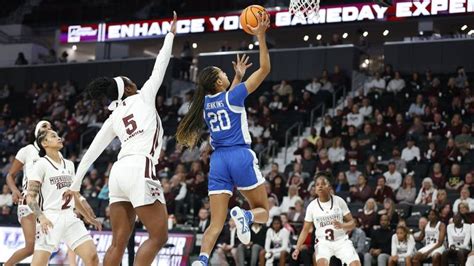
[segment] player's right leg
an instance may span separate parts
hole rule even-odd
[[[333,251],[332,250],[331,243],[324,241],[320,241],[319,243],[315,245],[315,253],[316,265],[319,266],[329,266],[329,264],[331,257],[335,255]]]
[[[104,266],[111,265],[115,266],[120,264],[131,233],[135,224],[135,218],[136,216],[135,211],[131,203],[124,201],[119,202],[115,202],[110,205],[110,216],[112,231],[112,242],[105,255],[103,264]]]
[[[34,251],[35,238],[36,230],[36,220],[34,214],[30,214],[20,218],[20,222],[24,236],[25,240],[25,247],[18,250],[6,261],[5,266],[11,266],[16,264],[20,262],[24,259],[32,255]]]
[[[43,250],[35,250],[33,254],[32,262],[31,265],[34,266],[43,266],[48,265],[48,262],[51,255],[51,252]]]
[[[228,203],[231,195],[227,193],[222,193],[220,194],[211,194],[209,198],[210,198],[210,208],[211,218],[209,227],[206,230],[203,236],[200,255],[198,261],[193,262],[192,266],[208,266],[209,257],[214,247],[215,243],[221,232],[223,227],[226,220],[228,209]]]
[[[89,240],[84,242],[74,249],[74,252],[82,259],[83,263],[87,266],[95,266],[99,265],[99,259],[97,254],[96,247],[93,242],[92,240]]]

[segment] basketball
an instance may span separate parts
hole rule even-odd
[[[268,14],[264,7],[263,7],[259,5],[251,5],[244,9],[241,14],[240,19],[240,23],[244,31],[249,34],[253,34],[249,28],[246,26],[249,25],[255,28],[258,24],[258,21],[257,16],[262,15],[266,12]]]

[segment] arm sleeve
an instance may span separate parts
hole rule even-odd
[[[157,57],[154,66],[153,70],[151,75],[142,88],[140,92],[145,102],[150,104],[155,105],[155,98],[158,91],[162,83],[169,62],[171,57],[172,47],[173,43],[174,35],[173,33],[168,33],[165,38],[164,44]]]
[[[396,240],[397,236],[395,233],[393,236],[392,234],[391,245],[391,256],[395,256],[400,254],[397,254],[397,247],[396,247],[397,245]]]
[[[22,163],[23,164],[25,164],[26,158],[26,150],[25,148],[21,148],[17,153],[15,157],[15,159],[16,159]]]
[[[271,244],[271,231],[273,231],[269,229],[269,231],[268,229],[266,233],[265,244],[265,250],[268,251],[270,250]]]
[[[82,181],[87,171],[92,164],[100,155],[104,150],[116,136],[113,130],[112,126],[111,117],[104,122],[102,127],[97,134],[94,139],[89,148],[83,157],[78,167],[73,183],[70,188],[73,191],[80,191]]]
[[[229,104],[232,105],[236,106],[243,107],[244,105],[245,100],[248,95],[248,93],[245,83],[240,83],[233,89],[228,92],[227,91],[228,95]]]
[[[38,162],[34,164],[32,169],[28,178],[29,181],[37,181],[41,183],[43,183],[44,177],[45,172],[44,171],[43,163],[40,161],[38,161]]]

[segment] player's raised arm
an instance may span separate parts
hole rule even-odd
[[[248,27],[257,37],[259,44],[259,62],[260,64],[259,69],[254,72],[245,82],[246,87],[249,94],[253,93],[261,84],[265,79],[270,72],[271,69],[270,58],[266,42],[266,30],[269,28],[270,22],[269,16],[266,12],[263,16],[258,16],[258,24],[255,28],[248,25]]]
[[[156,59],[153,70],[151,75],[142,88],[140,93],[143,94],[145,101],[154,105],[156,95],[163,81],[165,73],[171,57],[172,48],[173,44],[174,37],[176,34],[176,30],[177,16],[176,12],[173,12],[173,21],[171,27],[170,32],[166,35],[164,43]]]
[[[235,75],[232,83],[230,87],[230,91],[231,90],[241,82],[244,76],[247,69],[253,65],[253,63],[248,63],[249,57],[245,54],[240,57],[238,53],[236,56],[236,61],[232,61],[233,66],[235,73]]]

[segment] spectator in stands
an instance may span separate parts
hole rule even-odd
[[[451,170],[449,175],[448,173],[446,185],[446,189],[451,190],[458,190],[464,185],[464,181],[462,180],[461,173],[461,168],[459,164],[454,164],[451,166]]]
[[[411,80],[408,82],[407,87],[411,90],[409,91],[415,92],[421,90],[422,86],[422,82],[419,77],[419,73],[418,72],[414,72],[413,71]]]
[[[310,130],[310,135],[306,137],[306,138],[310,144],[315,145],[316,145],[317,142],[320,138],[317,133],[317,132],[316,128],[312,127]]]
[[[294,94],[293,93],[293,88],[286,80],[282,80],[280,84],[278,84],[274,85],[272,89],[273,89],[274,93],[275,93],[283,97]]]
[[[461,265],[466,265],[465,263],[468,255],[470,251],[471,225],[463,222],[462,216],[458,214],[453,217],[453,223],[448,225],[446,231],[447,231],[448,245],[448,249],[443,252],[442,257],[442,261],[441,265],[449,265],[448,260],[450,258],[456,258]]]
[[[406,134],[407,128],[404,122],[403,116],[400,114],[396,114],[395,120],[395,124],[391,124],[391,125],[389,128],[389,132],[392,140],[395,141],[399,141],[406,137]]]
[[[264,128],[259,124],[258,123],[257,119],[255,116],[251,116],[249,120],[249,131],[251,134],[253,138],[258,138],[263,136]]]
[[[415,204],[419,204],[424,205],[433,206],[434,202],[437,197],[437,190],[433,185],[431,178],[427,177],[423,179],[422,186],[415,201]]]
[[[394,147],[392,151],[392,158],[391,160],[395,162],[397,171],[401,173],[406,173],[406,162],[401,158],[400,154],[400,150],[396,147]]]
[[[304,93],[303,91],[303,98],[300,104],[299,105],[299,110],[297,110],[301,113],[308,114],[314,107],[314,103],[309,92],[305,91]]]
[[[279,170],[279,164],[274,162],[275,163],[272,163],[270,172],[269,172],[265,177],[266,180],[271,182],[277,175],[281,175],[282,174]]]
[[[333,139],[333,141],[332,146],[329,148],[328,153],[329,159],[333,165],[334,164],[339,162],[343,162],[345,159],[345,154],[346,152],[343,146],[342,145],[342,139],[339,137],[337,137]]]
[[[355,224],[355,228],[349,232],[348,233],[350,240],[351,240],[356,251],[358,253],[359,259],[362,263],[364,256],[364,255],[367,251],[366,244],[366,235],[364,231],[361,227],[361,225],[359,219],[354,219]]]
[[[396,170],[396,166],[394,161],[390,161],[388,165],[388,171],[383,174],[386,180],[387,186],[391,187],[394,192],[398,190],[400,187],[402,183],[402,177],[400,173]]]
[[[295,202],[295,207],[290,209],[288,213],[288,218],[290,222],[297,223],[303,223],[304,221],[305,211],[303,207],[304,203],[302,200]]]
[[[394,73],[393,68],[391,64],[386,64],[383,71],[381,76],[388,82],[394,77]]]
[[[286,112],[298,111],[299,109],[299,104],[300,103],[296,102],[295,96],[291,94],[291,95],[288,96],[288,100],[286,106],[285,104],[282,110]]]
[[[311,148],[306,148],[304,149],[303,158],[301,159],[301,163],[303,167],[303,169],[302,167],[303,172],[308,172],[311,176],[314,175],[314,172],[316,168],[317,163],[313,156],[313,152]]]
[[[5,184],[3,185],[2,194],[0,194],[0,208],[7,207],[12,207],[13,203],[12,193],[10,191],[9,187]]]
[[[317,161],[316,168],[316,172],[318,172],[330,170],[331,166],[332,166],[331,162],[328,157],[328,151],[324,148],[319,151],[319,160]]]
[[[375,122],[372,127],[373,127],[373,131],[377,138],[378,139],[382,139],[388,131],[387,132],[387,128],[386,124],[383,119],[383,115],[380,113],[379,113],[375,115]]]
[[[240,244],[237,249],[238,259],[239,262],[244,262],[246,261],[250,263],[249,266],[257,266],[257,261],[264,261],[264,253],[260,256],[261,251],[264,250],[267,227],[261,225],[257,223],[253,223],[250,228],[251,232],[251,237],[252,241],[248,245]]]
[[[304,172],[302,168],[302,164],[297,162],[296,161],[293,165],[293,170],[289,172],[289,176],[300,175],[302,179],[306,181],[310,179],[311,175],[307,172]]]
[[[369,98],[365,97],[364,97],[362,101],[362,106],[359,111],[363,116],[364,118],[368,118],[372,117],[373,109],[374,108],[370,105],[370,101]]]
[[[402,185],[398,190],[396,195],[396,199],[398,203],[405,204],[412,204],[415,202],[416,194],[416,190],[414,180],[412,174],[407,174],[404,179]]]
[[[374,192],[374,199],[379,203],[383,203],[386,198],[394,199],[394,193],[391,187],[387,186],[386,183],[385,177],[381,176],[377,178],[377,184],[376,188]]]
[[[373,198],[369,198],[365,203],[362,212],[358,214],[358,218],[360,219],[361,225],[367,236],[370,236],[372,231],[372,227],[376,224],[377,214],[377,210],[378,208],[376,203],[374,199]]]
[[[410,127],[407,132],[407,136],[412,138],[418,141],[423,140],[425,139],[424,132],[424,126],[422,121],[420,117],[418,116],[417,116],[413,118],[413,123]]]
[[[322,85],[318,80],[316,77],[314,78],[313,78],[311,83],[310,83],[305,86],[305,90],[313,94],[313,95],[317,95],[320,90],[322,86]]]
[[[336,180],[333,186],[334,191],[337,195],[340,192],[344,192],[349,191],[350,188],[348,182],[347,183],[347,178],[344,173],[345,172],[339,172],[339,173],[336,178]]]
[[[453,138],[449,138],[446,144],[446,145],[445,149],[443,153],[444,163],[446,165],[451,165],[462,159],[461,154],[457,147],[456,148],[455,142]]]
[[[177,112],[178,115],[182,117],[183,116],[184,116],[188,113],[192,99],[193,95],[194,94],[190,91],[185,94],[184,101],[180,107]]]
[[[198,216],[199,219],[195,225],[196,228],[197,226],[197,232],[200,233],[204,233],[210,223],[209,215],[209,211],[207,209],[203,208],[202,207],[199,211]]]
[[[460,194],[460,198],[459,198],[454,202],[453,207],[453,213],[456,214],[459,212],[459,206],[461,203],[465,203],[468,204],[470,210],[474,210],[474,199],[470,197],[470,194],[469,189],[465,188],[462,188]]]
[[[464,88],[465,85],[468,80],[468,78],[465,72],[465,70],[463,66],[459,66],[457,69],[457,75],[455,79],[455,83],[457,88]]]
[[[374,77],[372,77],[372,80],[364,84],[365,93],[363,94],[367,95],[372,92],[381,93],[386,90],[385,89],[386,85],[386,81],[382,78],[381,77],[379,72],[376,72]]]
[[[379,217],[382,215],[387,215],[390,222],[390,226],[393,228],[397,226],[399,219],[398,214],[395,209],[395,205],[394,201],[390,198],[385,198],[383,202],[383,208],[377,212],[377,213]]]
[[[323,125],[320,130],[320,137],[326,139],[332,139],[335,135],[335,129],[334,129],[332,124],[333,124],[332,118],[328,115],[326,115],[324,119],[324,121]]]
[[[425,227],[421,232],[418,238],[414,240],[419,241],[425,240],[425,246],[417,251],[413,259],[413,264],[417,266],[421,265],[427,258],[432,258],[432,265],[441,265],[441,256],[444,251],[444,245],[446,234],[446,228],[445,224],[439,221],[439,213],[435,210],[430,210],[428,216],[428,222]]]
[[[443,120],[442,122],[442,117],[440,113],[434,113],[433,118],[433,123],[427,127],[428,134],[428,138],[431,139],[432,138],[437,141],[438,140],[443,136],[446,134],[446,129],[447,125]]]
[[[423,96],[422,94],[418,94],[416,98],[415,103],[412,103],[409,108],[408,112],[408,116],[412,117],[415,116],[420,116],[424,115],[425,107],[424,101],[423,100]]]
[[[419,161],[421,158],[420,153],[420,149],[416,146],[415,145],[415,141],[411,138],[410,137],[407,141],[407,145],[402,151],[402,153],[401,158],[407,162],[407,163],[412,161],[414,160]]]
[[[447,130],[446,137],[448,138],[455,137],[459,134],[461,134],[463,125],[462,122],[462,120],[460,114],[457,113],[452,116],[452,117],[450,125],[448,126],[446,130]]]
[[[391,92],[395,94],[399,93],[400,92],[404,89],[406,85],[404,79],[403,79],[398,71],[396,71],[395,74],[394,78],[390,80],[386,88],[387,92]]]
[[[274,260],[279,260],[279,265],[284,266],[286,263],[286,259],[290,251],[289,240],[290,242],[290,233],[287,229],[282,227],[282,220],[278,217],[274,217],[270,228],[267,230],[265,242],[265,265],[273,265]]]
[[[363,132],[359,134],[357,138],[360,146],[363,148],[367,146],[369,146],[375,143],[377,139],[376,135],[372,132],[372,127],[370,123],[365,123],[363,128]]]
[[[284,196],[285,194],[286,196],[286,190],[285,181],[281,175],[277,175],[273,180],[271,183],[272,189],[271,189],[274,194],[278,197],[278,201],[281,202]]]
[[[442,208],[450,204],[448,199],[446,190],[444,189],[438,189],[437,195],[433,205],[433,209],[435,209],[441,212]]]
[[[280,95],[277,94],[273,96],[273,100],[270,102],[268,107],[269,107],[271,111],[276,112],[282,110],[283,106],[283,104],[280,98]]]
[[[17,58],[15,61],[15,65],[28,65],[28,61],[25,57],[24,53],[23,52],[19,52],[21,53],[18,53]]]
[[[281,214],[281,210],[279,206],[278,207],[278,203],[277,199],[273,198],[274,197],[270,197],[268,198],[269,204],[269,219],[267,222],[267,226],[270,226],[273,219],[273,217],[282,215]]]
[[[334,88],[332,83],[329,79],[328,71],[325,69],[324,69],[321,76],[320,81],[322,85],[321,90],[321,97],[326,99],[332,95],[330,94],[334,92]]]
[[[436,146],[436,142],[432,141],[430,141],[429,145],[428,143],[428,148],[424,154],[425,159],[430,163],[437,162],[439,162],[441,159],[441,155]],[[443,186],[444,188],[444,183]],[[435,183],[436,185],[436,182]]]
[[[301,200],[302,200],[300,196],[298,194],[298,187],[294,185],[290,185],[289,189],[288,190],[288,196],[283,197],[283,200],[280,206],[281,212],[284,213],[288,213],[289,209],[295,206],[296,201]]]
[[[350,127],[351,125],[358,129],[359,128],[361,127],[364,121],[364,116],[360,113],[359,112],[359,108],[357,104],[355,104],[352,108],[351,112],[348,114],[347,115],[347,123]]]
[[[239,246],[240,242],[237,236],[237,229],[235,223],[233,219],[229,219],[228,223],[223,229],[220,237],[217,243],[217,247],[216,252],[219,264],[222,265],[229,265],[226,256],[229,255],[234,259],[236,265],[240,265],[239,259],[237,255],[237,247]]]
[[[367,180],[365,176],[361,174],[360,174],[357,179],[357,185],[351,186],[349,192],[350,190],[350,193],[351,201],[354,202],[358,201],[363,202],[367,201],[372,195],[372,189],[371,187],[367,185]]]
[[[470,125],[464,124],[461,131],[461,134],[457,135],[454,140],[455,140],[456,147],[458,148],[462,155],[465,155],[469,150],[473,149],[474,142],[474,138],[471,134],[469,126]]]
[[[334,68],[334,72],[330,75],[329,79],[332,84],[336,87],[345,85],[346,83],[346,77],[344,73],[345,72],[342,72],[339,66],[340,65],[335,65]]]
[[[377,266],[386,266],[388,262],[391,252],[391,237],[386,237],[392,235],[392,232],[389,226],[389,219],[387,215],[382,215],[380,219],[380,228],[373,231],[371,235],[371,240],[369,252],[365,254],[364,259],[364,265],[371,265],[373,261],[377,261]]]
[[[395,233],[392,237],[391,244],[391,255],[389,259],[389,266],[395,266],[400,264],[403,265],[411,265],[411,259],[415,252],[415,247],[416,243],[414,238],[407,227],[402,225],[398,225]]]
[[[374,154],[370,155],[367,161],[365,169],[365,174],[371,178],[376,177],[374,176],[379,176],[383,174],[383,170],[379,168],[377,159]]]
[[[474,194],[474,170],[473,170],[470,172],[466,173],[465,178],[465,183],[463,187],[468,188],[470,192],[470,194]]]
[[[358,177],[362,174],[361,172],[357,170],[357,161],[353,160],[350,161],[350,166],[349,170],[345,172],[348,182],[350,186],[355,186],[358,182]]]

